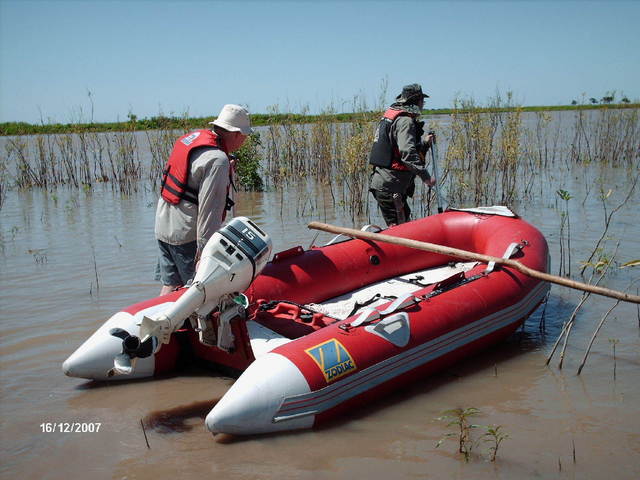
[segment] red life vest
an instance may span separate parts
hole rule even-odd
[[[390,108],[386,110],[378,126],[378,128],[369,158],[369,163],[376,166],[386,168],[402,171],[411,170],[400,161],[400,152],[396,144],[390,138],[391,127],[396,118],[401,115],[415,117],[410,112]]]
[[[198,191],[188,186],[188,182],[190,167],[189,154],[194,148],[203,147],[210,147],[221,148],[218,138],[214,133],[209,130],[197,130],[197,131],[184,135],[177,140],[169,159],[163,171],[163,176],[161,186],[161,195],[164,200],[171,204],[177,204],[182,200],[184,200],[198,205]]]

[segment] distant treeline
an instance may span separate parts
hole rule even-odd
[[[138,119],[136,115],[128,114],[128,121],[118,122],[96,123],[52,123],[32,124],[24,122],[10,122],[0,123],[0,135],[5,136],[42,134],[59,134],[68,133],[163,130],[187,130],[203,128],[217,117],[179,117],[157,116],[148,118]],[[251,114],[253,126],[296,124],[326,122],[336,123],[369,120],[374,121],[380,116],[381,112],[377,111],[367,112],[327,114],[314,115],[287,113],[263,114]],[[640,108],[640,103],[623,103],[619,104],[589,104],[554,106],[521,106],[494,108],[473,108],[473,112],[487,112],[485,113],[516,111],[527,112],[619,108]],[[429,109],[423,110],[423,115],[445,115],[454,113],[465,113],[463,109],[445,108],[447,109]]]

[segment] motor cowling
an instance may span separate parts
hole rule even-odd
[[[142,342],[155,335],[161,343],[169,343],[170,336],[191,314],[196,313],[201,316],[206,315],[219,305],[224,297],[246,290],[268,262],[272,248],[271,239],[247,217],[236,217],[212,235],[202,252],[193,282],[182,296],[165,311],[160,313],[152,318],[144,317],[140,326],[140,334]]]

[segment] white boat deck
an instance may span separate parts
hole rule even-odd
[[[457,273],[465,272],[476,266],[478,262],[459,262],[452,266],[447,265],[414,272],[369,285],[362,288],[317,304],[308,304],[309,308],[315,311],[321,312],[328,316],[342,320],[346,319],[353,310],[356,304],[366,303],[371,308],[391,301],[387,297],[396,297],[425,288],[411,281],[416,279],[423,284],[433,284],[446,279]],[[254,321],[246,321],[251,346],[256,359],[279,346],[292,341]],[[367,303],[376,295],[381,297],[371,303]]]

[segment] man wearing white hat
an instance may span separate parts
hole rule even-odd
[[[227,211],[234,205],[229,195],[232,177],[232,168],[229,155],[240,148],[252,131],[248,112],[244,107],[229,104],[224,106],[215,121],[211,122],[212,130],[198,130],[183,136],[177,140],[163,172],[161,195],[156,209],[155,232],[160,251],[156,277],[162,284],[161,295],[166,294],[184,285],[195,274],[195,266],[200,253],[211,235],[220,228]]]

